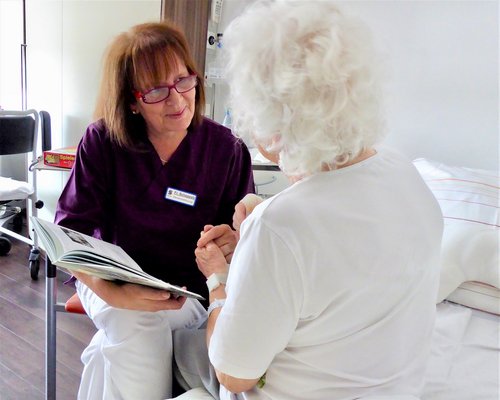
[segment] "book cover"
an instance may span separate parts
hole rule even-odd
[[[66,147],[58,149],[48,150],[43,152],[43,161],[46,166],[71,169],[73,167],[76,157],[76,145],[71,147]]]

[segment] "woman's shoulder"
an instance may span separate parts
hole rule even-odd
[[[90,155],[97,156],[103,153],[115,152],[117,150],[110,137],[109,132],[103,120],[98,120],[89,124],[86,129],[81,139],[81,150]]]
[[[99,120],[94,121],[89,124],[86,129],[85,135],[88,136],[94,136],[103,138],[107,136],[108,136],[108,130],[105,123],[103,119],[99,119]]]
[[[90,123],[87,127],[82,139],[83,142],[89,144],[102,144],[111,142],[109,132],[104,121],[101,119]]]
[[[218,140],[226,140],[229,142],[234,143],[240,141],[235,136],[230,129],[215,121],[206,117],[204,117],[202,122],[198,129],[205,134],[217,137]]]
[[[230,129],[222,125],[217,122],[207,118],[204,118],[201,124],[193,130],[194,134],[192,136],[193,140],[197,142],[199,146],[203,147],[206,152],[207,148],[216,153],[227,156],[228,152],[234,154],[249,153],[247,146],[242,140],[234,135]]]

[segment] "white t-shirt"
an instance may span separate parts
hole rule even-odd
[[[392,151],[383,150],[365,161],[336,171],[322,172],[302,180],[259,205],[241,226],[241,237],[232,261],[227,286],[227,301],[221,312],[210,344],[209,355],[214,367],[231,376],[249,379],[257,378],[266,373],[266,385],[237,396],[244,399],[328,400],[356,398],[369,395],[419,395],[432,332],[439,275],[439,256],[442,231],[442,217],[438,204],[409,160]],[[230,395],[222,387],[221,399],[229,399]]]

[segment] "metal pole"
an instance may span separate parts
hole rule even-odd
[[[46,347],[45,351],[46,369],[46,400],[56,400],[56,306],[57,293],[56,280],[56,267],[51,262],[47,254],[46,257]]]
[[[23,42],[21,45],[21,80],[22,102],[22,111],[27,110],[27,74],[26,51],[26,46],[27,48],[26,39],[26,0],[23,0]]]

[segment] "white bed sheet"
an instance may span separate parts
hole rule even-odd
[[[421,400],[500,400],[500,316],[473,309],[468,307],[445,301],[437,305],[437,315],[430,357],[426,374],[426,381],[422,395]],[[204,400],[212,398],[204,388],[196,388],[174,399],[199,400]],[[396,400],[390,396],[386,399]]]
[[[488,313],[445,301],[439,304],[433,339],[432,350],[426,375],[426,380],[422,400],[500,400],[499,384],[500,380],[500,316]]]

